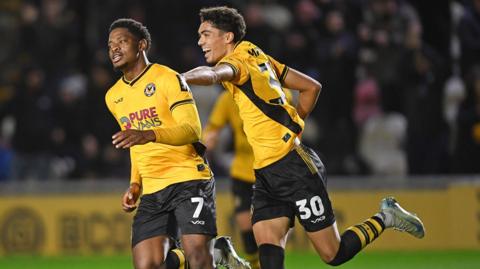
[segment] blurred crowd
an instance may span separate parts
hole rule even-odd
[[[113,20],[122,17],[130,17],[142,22],[149,28],[154,42],[149,54],[150,61],[167,65],[180,72],[205,64],[201,50],[197,45],[198,12],[201,7],[226,4],[240,10],[247,22],[247,39],[280,61],[317,79],[324,85],[316,107],[307,121],[302,141],[318,151],[332,175],[371,175],[468,174],[480,172],[480,0],[451,1],[377,0],[258,0],[241,1],[183,0],[178,1],[132,0],[2,0],[0,6],[0,180],[108,178],[129,178],[128,153],[112,148],[110,136],[118,130],[118,126],[104,104],[104,93],[121,75],[112,70],[107,53],[108,27]],[[214,94],[204,95],[200,90],[195,92],[202,120],[206,120]],[[213,156],[212,165],[222,156]],[[216,175],[223,175],[220,168]]]

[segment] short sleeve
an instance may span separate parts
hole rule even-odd
[[[221,64],[225,64],[228,65],[234,70],[235,74],[235,78],[232,80],[230,82],[236,85],[241,85],[245,83],[249,78],[249,74],[248,69],[239,56],[239,53],[234,53],[222,59],[217,65]]]
[[[271,56],[267,55],[268,58],[280,82],[283,83],[284,80],[288,72],[288,66],[279,62]]]
[[[166,94],[165,97],[169,106],[170,111],[172,111],[177,107],[183,105],[190,104],[194,104],[194,101],[192,93],[188,85],[182,76],[174,72],[172,72],[167,74],[163,82]]]

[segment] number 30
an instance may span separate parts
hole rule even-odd
[[[307,219],[311,217],[312,213],[314,214],[312,215],[318,216],[322,215],[324,212],[324,207],[321,199],[319,196],[315,196],[310,199],[310,209],[307,205],[307,199],[304,199],[296,201],[296,205],[298,206],[299,210],[301,213],[300,218],[303,219]]]

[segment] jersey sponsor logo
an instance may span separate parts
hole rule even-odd
[[[162,123],[158,116],[156,111],[156,107],[151,107],[147,109],[141,109],[141,110],[129,113],[128,116],[123,116],[119,119],[122,125],[125,129],[134,129],[139,130],[150,129],[156,127],[161,126]]]
[[[193,223],[191,224],[198,225],[205,225],[205,221],[201,220],[193,220],[189,222]]]
[[[156,87],[154,83],[151,83],[147,84],[147,85],[144,90],[144,94],[148,97],[152,96],[155,92],[156,91]]]

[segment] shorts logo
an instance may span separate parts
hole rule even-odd
[[[310,222],[314,224],[325,220],[326,217],[325,216],[321,216],[321,217],[314,219],[316,220],[311,220]]]
[[[193,220],[189,222],[193,223],[191,224],[198,225],[205,225],[205,221],[201,220]]]
[[[151,83],[147,84],[147,85],[144,90],[144,94],[148,97],[152,96],[155,93],[156,89],[155,85],[154,83]]]

